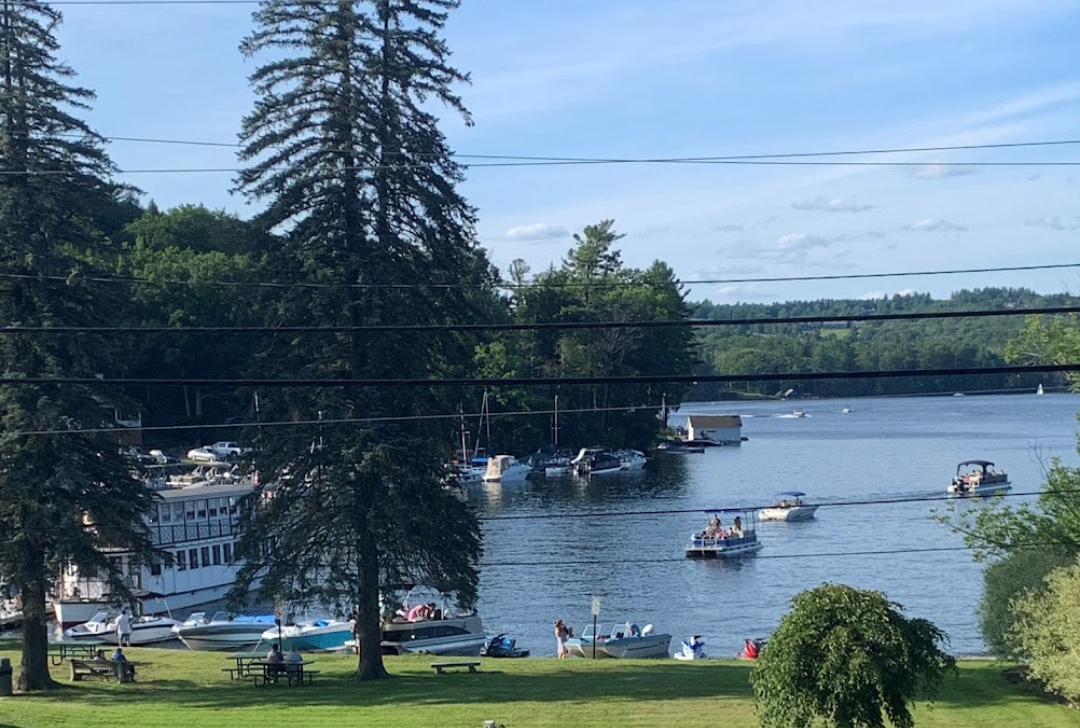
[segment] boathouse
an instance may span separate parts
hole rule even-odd
[[[688,417],[687,432],[690,441],[709,441],[722,444],[739,444],[741,440],[741,417],[737,415],[692,415]]]

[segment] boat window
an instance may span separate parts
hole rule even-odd
[[[222,546],[225,563],[229,564],[233,563],[232,554],[232,548],[231,543],[226,543]]]
[[[214,565],[221,565],[221,549],[220,545],[215,545],[212,547],[213,557],[213,561]]]
[[[211,565],[210,553],[210,549],[208,546],[204,546],[201,549],[202,566],[206,567]]]
[[[193,569],[199,568],[198,549],[193,548],[189,549],[188,553],[190,568]]]
[[[201,520],[206,518],[207,508],[207,499],[201,499],[196,502],[196,517]]]
[[[182,550],[176,552],[177,571],[185,571],[187,567],[186,566],[186,553]]]

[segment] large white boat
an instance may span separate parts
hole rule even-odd
[[[203,612],[192,613],[183,623],[173,627],[173,633],[191,650],[237,650],[243,647],[257,644],[268,626],[275,623],[275,615],[238,616],[230,617],[227,613],[218,611],[210,618]]]
[[[519,461],[511,455],[495,455],[488,459],[486,471],[483,477],[484,482],[524,482],[532,469],[528,464]]]
[[[140,604],[139,613],[150,615],[194,608],[223,599],[235,582],[239,565],[235,556],[240,534],[239,528],[240,500],[254,491],[254,484],[249,477],[237,477],[235,469],[196,469],[196,473],[153,481],[159,497],[149,518],[148,526],[153,546],[163,552],[162,556],[147,560],[122,549],[111,549],[107,554],[119,568],[123,579]],[[123,600],[112,592],[108,582],[99,575],[82,573],[72,565],[62,571],[53,600],[54,616],[62,629],[87,622],[97,613],[115,611]]]
[[[761,549],[763,545],[758,540],[756,532],[756,510],[724,510],[715,512],[708,526],[704,531],[693,533],[685,553],[688,558],[721,559],[740,557],[750,555]],[[720,518],[722,514],[736,514],[730,529],[724,528]]]
[[[580,637],[566,639],[565,644],[571,656],[593,659],[654,658],[665,658],[669,656],[670,642],[672,638],[670,634],[654,634],[652,624],[647,625],[642,629],[630,622],[612,627],[610,634],[604,634],[603,625],[597,625],[594,631],[593,624],[588,624]]]
[[[395,655],[415,653],[426,653],[436,655],[478,656],[488,640],[480,617],[476,615],[468,615],[435,620],[426,620],[415,622],[391,622],[383,625],[382,640],[382,650],[384,654]]]
[[[804,493],[800,491],[787,491],[773,495],[779,500],[775,507],[761,509],[759,516],[760,521],[785,521],[789,522],[809,520],[813,518],[819,505],[808,505],[803,502]]]
[[[65,630],[64,635],[65,639],[110,644],[119,644],[119,638],[117,631],[117,617],[110,617],[106,612],[100,612],[84,623]],[[182,623],[167,617],[143,616],[131,618],[131,628],[130,639],[132,645],[143,645],[164,642],[175,638],[173,628]]]
[[[616,451],[612,454],[619,458],[622,470],[629,471],[639,470],[643,468],[647,461],[645,454],[641,451],[630,449]]]
[[[994,463],[982,460],[972,460],[959,463],[956,475],[948,487],[947,491],[950,496],[991,496],[1009,491],[1012,488],[1007,475],[1004,471],[994,470]]]
[[[626,469],[622,460],[615,454],[603,448],[593,447],[581,449],[576,457],[570,463],[577,475],[588,476],[619,473]]]

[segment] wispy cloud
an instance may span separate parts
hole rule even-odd
[[[903,230],[923,232],[959,232],[967,230],[967,227],[941,218],[925,218],[903,227]]]
[[[1052,216],[1048,217],[1042,217],[1025,220],[1024,226],[1033,227],[1043,228],[1056,231],[1070,231],[1080,229],[1080,218],[1076,218],[1077,222],[1071,223],[1067,223],[1057,216]]]
[[[554,244],[572,237],[570,231],[565,227],[544,223],[537,223],[529,225],[512,227],[505,232],[503,236],[507,241],[536,245]]]
[[[871,210],[876,207],[871,204],[859,204],[854,195],[832,198],[820,196],[811,199],[799,200],[793,203],[791,207],[798,210],[811,211],[840,212],[862,212]]]
[[[935,162],[904,168],[910,177],[918,179],[943,179],[974,174],[979,171],[977,165],[965,164],[947,164]]]

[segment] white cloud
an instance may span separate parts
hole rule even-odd
[[[510,241],[536,245],[553,244],[571,237],[570,231],[565,227],[544,223],[536,223],[536,224],[512,227],[504,233],[504,238]]]
[[[958,232],[968,230],[965,226],[940,218],[925,218],[903,227],[904,230],[926,232]]]
[[[916,290],[911,288],[905,288],[897,291],[895,295],[903,297],[913,296],[916,292]]]
[[[876,206],[869,204],[859,204],[854,194],[842,197],[830,198],[819,196],[811,199],[801,200],[792,203],[791,207],[798,210],[834,212],[862,212],[872,210]]]
[[[1056,231],[1076,230],[1080,228],[1080,223],[1070,224],[1063,221],[1057,216],[1042,217],[1026,220],[1024,224],[1028,227],[1038,227]]]
[[[934,162],[906,168],[908,176],[918,179],[941,179],[975,174],[978,170],[977,165],[965,164],[949,164]]]
[[[777,239],[776,243],[776,247],[781,250],[809,250],[813,248],[827,247],[831,241],[822,237],[813,235],[806,233],[793,233],[784,235]]]

